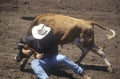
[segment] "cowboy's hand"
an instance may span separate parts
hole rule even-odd
[[[32,51],[30,50],[22,49],[22,51],[26,56],[30,56]]]
[[[38,54],[40,53],[36,54],[36,58],[39,59],[41,59],[45,56],[42,54]]]

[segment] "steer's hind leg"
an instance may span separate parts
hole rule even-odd
[[[110,63],[106,57],[105,53],[101,50],[103,49],[100,49],[100,48],[96,46],[96,47],[93,48],[92,51],[93,52],[97,54],[103,59],[106,64],[108,68],[106,69],[110,72],[113,72],[113,70]]]

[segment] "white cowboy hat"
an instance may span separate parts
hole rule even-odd
[[[32,33],[33,37],[37,39],[41,39],[45,37],[51,30],[51,28],[44,25],[44,24],[40,24],[38,25],[33,27],[32,29]]]

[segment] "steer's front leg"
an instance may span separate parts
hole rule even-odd
[[[28,57],[23,59],[20,64],[20,70],[23,71],[24,71],[25,65],[27,64],[28,60],[30,57],[31,56]]]

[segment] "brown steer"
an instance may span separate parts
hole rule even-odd
[[[105,54],[100,47],[95,44],[94,39],[94,25],[99,27],[104,30],[112,32],[112,35],[107,35],[109,40],[115,36],[115,31],[111,29],[105,28],[96,23],[97,22],[81,19],[79,19],[63,15],[57,14],[42,14],[44,15],[37,16],[34,20],[28,31],[28,33],[27,35],[33,34],[31,32],[32,27],[36,26],[34,25],[44,24],[52,29],[53,33],[61,46],[64,44],[71,43],[74,41],[75,41],[75,43],[82,51],[82,56],[79,58],[78,63],[80,63],[89,51],[91,51],[99,55],[105,62],[108,68],[108,71],[111,72],[113,71],[110,63],[106,57]]]

